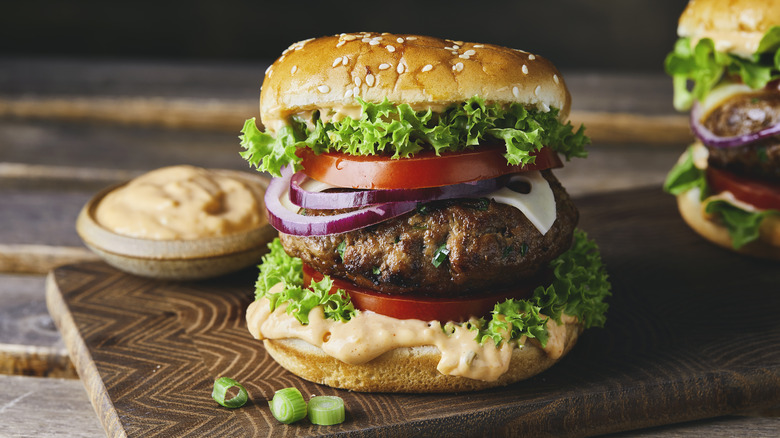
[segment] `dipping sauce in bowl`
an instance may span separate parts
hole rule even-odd
[[[132,237],[163,240],[192,239],[223,236],[256,228],[265,222],[262,200],[263,195],[262,188],[226,174],[186,165],[180,165],[153,170],[108,193],[97,206],[94,217],[100,225],[119,234]]]
[[[257,263],[267,251],[267,245],[277,234],[265,218],[263,196],[269,180],[255,173],[218,169],[206,169],[189,166],[174,166],[154,170],[130,181],[104,190],[97,194],[84,206],[76,222],[76,229],[85,245],[111,265],[123,271],[142,276],[164,279],[187,280],[207,278],[226,274]]]

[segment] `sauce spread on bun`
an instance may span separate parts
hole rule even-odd
[[[362,312],[346,322],[342,323],[326,318],[321,308],[314,308],[309,314],[309,324],[302,325],[280,305],[271,313],[269,300],[261,299],[251,303],[247,311],[247,320],[250,333],[257,339],[301,339],[321,349],[329,355],[346,363],[356,365],[366,363],[392,350],[403,347],[435,346],[442,356],[436,368],[444,375],[459,376],[489,382],[495,381],[509,369],[513,348],[523,348],[528,339],[524,337],[516,341],[504,342],[498,347],[493,343],[478,343],[473,332],[462,326],[454,326],[452,332],[446,333],[440,321],[429,322],[413,319],[400,320],[368,311]],[[546,327],[549,333],[549,338],[543,350],[551,359],[556,360],[563,355],[566,345],[574,341],[570,337],[577,337],[577,332],[567,332],[565,324],[575,324],[577,319],[563,314],[561,326],[549,319]],[[277,291],[282,285],[276,285]]]

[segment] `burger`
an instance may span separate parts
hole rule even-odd
[[[585,157],[588,138],[566,121],[571,98],[561,75],[547,59],[521,50],[421,36],[366,32],[325,37],[293,43],[266,71],[260,98],[261,129],[254,119],[247,120],[241,135],[242,155],[255,168],[273,175],[264,199],[270,223],[280,232],[260,266],[255,299],[246,312],[249,331],[281,366],[304,379],[338,388],[375,392],[446,392],[475,390],[517,382],[547,369],[569,351],[585,328],[604,325],[610,286],[596,244],[577,228],[578,211],[552,171],[571,157]]]
[[[680,37],[665,63],[666,70],[674,79],[674,106],[681,111],[690,110],[691,126],[697,141],[689,147],[669,174],[664,186],[666,191],[676,196],[681,215],[692,229],[714,243],[753,256],[780,260],[780,81],[780,2],[751,0],[696,0],[689,3],[679,20],[678,32]]]

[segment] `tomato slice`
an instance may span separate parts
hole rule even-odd
[[[427,296],[390,294],[379,292],[356,286],[347,281],[334,278],[331,293],[335,293],[339,289],[345,290],[349,295],[352,302],[356,309],[378,313],[398,319],[416,319],[424,321],[458,322],[467,321],[471,316],[479,318],[488,315],[493,309],[496,304],[510,298],[523,299],[530,297],[537,286],[541,284],[548,275],[540,275],[511,289],[489,294],[465,297],[441,298]],[[303,264],[304,285],[308,286],[313,281],[322,281],[323,275],[307,264]]]
[[[394,159],[384,156],[355,156],[337,152],[328,152],[317,155],[311,149],[303,148],[297,152],[302,159],[303,170],[309,177],[335,186],[362,189],[397,189],[435,187],[492,178],[511,173],[562,167],[562,163],[556,152],[546,147],[531,155],[536,157],[534,164],[524,165],[508,165],[503,155],[505,146],[480,146],[477,150],[443,153],[439,157],[432,151],[424,151],[409,158]]]
[[[780,184],[748,178],[737,175],[731,172],[720,169],[708,167],[707,172],[707,176],[708,182],[715,193],[726,191],[730,191],[737,199],[761,209],[771,209],[780,210]]]

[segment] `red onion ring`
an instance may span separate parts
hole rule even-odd
[[[701,124],[701,109],[699,103],[695,101],[692,106],[690,118],[690,123],[692,131],[701,142],[707,146],[717,148],[726,148],[742,146],[764,138],[780,134],[780,123],[771,126],[752,133],[737,136],[725,137],[718,136]]]
[[[290,187],[290,201],[294,204],[304,208],[315,209],[331,209],[352,208],[391,202],[425,202],[443,199],[478,197],[496,191],[505,185],[507,178],[502,177],[445,186],[411,189],[366,190],[334,193],[307,191],[300,186],[309,178],[304,172],[300,171],[292,175]]]
[[[285,207],[281,201],[283,196],[289,196],[290,181],[293,173],[289,166],[282,169],[282,177],[272,179],[267,188],[264,200],[270,224],[280,232],[298,236],[326,235],[342,233],[369,226],[414,210],[417,205],[416,201],[384,203],[349,212],[331,216],[305,216],[292,211]]]

